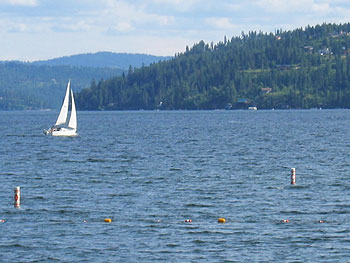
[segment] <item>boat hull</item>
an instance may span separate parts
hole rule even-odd
[[[71,137],[76,136],[78,135],[76,130],[74,129],[65,128],[62,128],[58,129],[54,129],[44,130],[44,134],[54,136],[66,136]]]

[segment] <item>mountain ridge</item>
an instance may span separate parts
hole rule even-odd
[[[171,58],[170,56],[157,56],[145,54],[127,53],[118,53],[103,51],[93,53],[86,53],[67,56],[60,57],[47,60],[42,60],[30,62],[31,64],[36,65],[47,65],[51,66],[66,65],[74,66],[95,67],[119,68],[120,69],[127,70],[130,66],[135,67],[139,67],[160,61],[167,60]]]

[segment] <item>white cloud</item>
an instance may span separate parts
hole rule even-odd
[[[137,30],[138,31],[149,30],[151,31],[157,28],[170,25],[174,22],[174,18],[171,16],[163,15],[159,15],[155,13],[146,12],[146,11],[143,5],[134,5],[130,4],[125,1],[113,0],[105,0],[105,8],[101,11],[97,11],[95,14],[96,19],[95,19],[94,23],[100,26],[101,31],[110,31],[110,30],[124,33]],[[104,30],[105,27],[109,30]]]
[[[114,30],[112,31],[125,32],[129,32],[135,29],[130,23],[124,22],[120,22],[116,23],[113,27],[110,28]]]
[[[227,7],[229,11],[237,11],[241,10],[242,6],[243,5],[229,3],[228,5],[227,3]]]
[[[314,12],[323,11],[321,12],[329,11],[330,7],[329,3],[325,2],[318,2],[315,0],[295,0],[286,2],[285,0],[257,0],[256,3],[259,7],[263,8],[265,11],[270,12],[294,12],[303,13],[312,11]]]
[[[231,23],[229,18],[223,17],[212,17],[214,18],[209,18],[205,19],[207,25],[212,26],[218,29],[232,29],[236,27]]]
[[[312,11],[316,12],[320,12],[325,13],[330,12],[332,10],[329,4],[327,3],[322,3],[316,4],[315,2],[312,6]]]
[[[81,19],[77,20],[75,20],[71,18],[65,17],[67,18],[57,19],[54,21],[52,21],[48,24],[50,28],[54,31],[59,32],[90,32],[94,30],[95,28],[91,23],[90,25],[89,21]]]
[[[19,34],[45,34],[49,31],[51,31],[49,27],[49,24],[44,21],[40,19],[34,19],[34,22],[32,19],[24,18],[13,18],[9,19],[8,17],[1,17],[0,20],[0,33],[3,36],[7,35],[6,36],[9,40],[13,39],[14,35]],[[1,38],[4,39],[4,37]]]
[[[201,1],[197,0],[152,0],[153,3],[164,7],[164,5],[167,5],[172,7],[179,11],[188,11],[195,8],[195,6]]]
[[[25,6],[37,6],[38,4],[37,0],[0,0],[0,4],[16,5]]]

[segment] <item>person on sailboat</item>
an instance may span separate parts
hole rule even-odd
[[[56,126],[54,126],[50,128],[49,133],[53,133],[52,132],[61,130],[61,128]]]

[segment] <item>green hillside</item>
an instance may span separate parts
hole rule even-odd
[[[95,83],[88,89],[84,89],[77,94],[77,104],[79,109],[90,110],[149,109],[206,109],[237,108],[246,108],[253,105],[259,108],[311,108],[315,107],[330,108],[350,108],[350,23],[345,24],[325,24],[300,28],[290,31],[277,30],[275,33],[251,32],[230,39],[225,37],[223,41],[217,44],[200,42],[168,61],[156,63],[136,69],[130,68],[128,74]]]
[[[122,71],[118,69],[104,68],[73,67],[69,66],[36,66],[29,63],[9,62],[0,63],[0,110],[19,110],[28,109],[59,108],[61,103],[68,80],[71,79],[72,87],[75,92],[79,91],[90,86],[93,79],[107,79],[116,76],[121,75]]]

